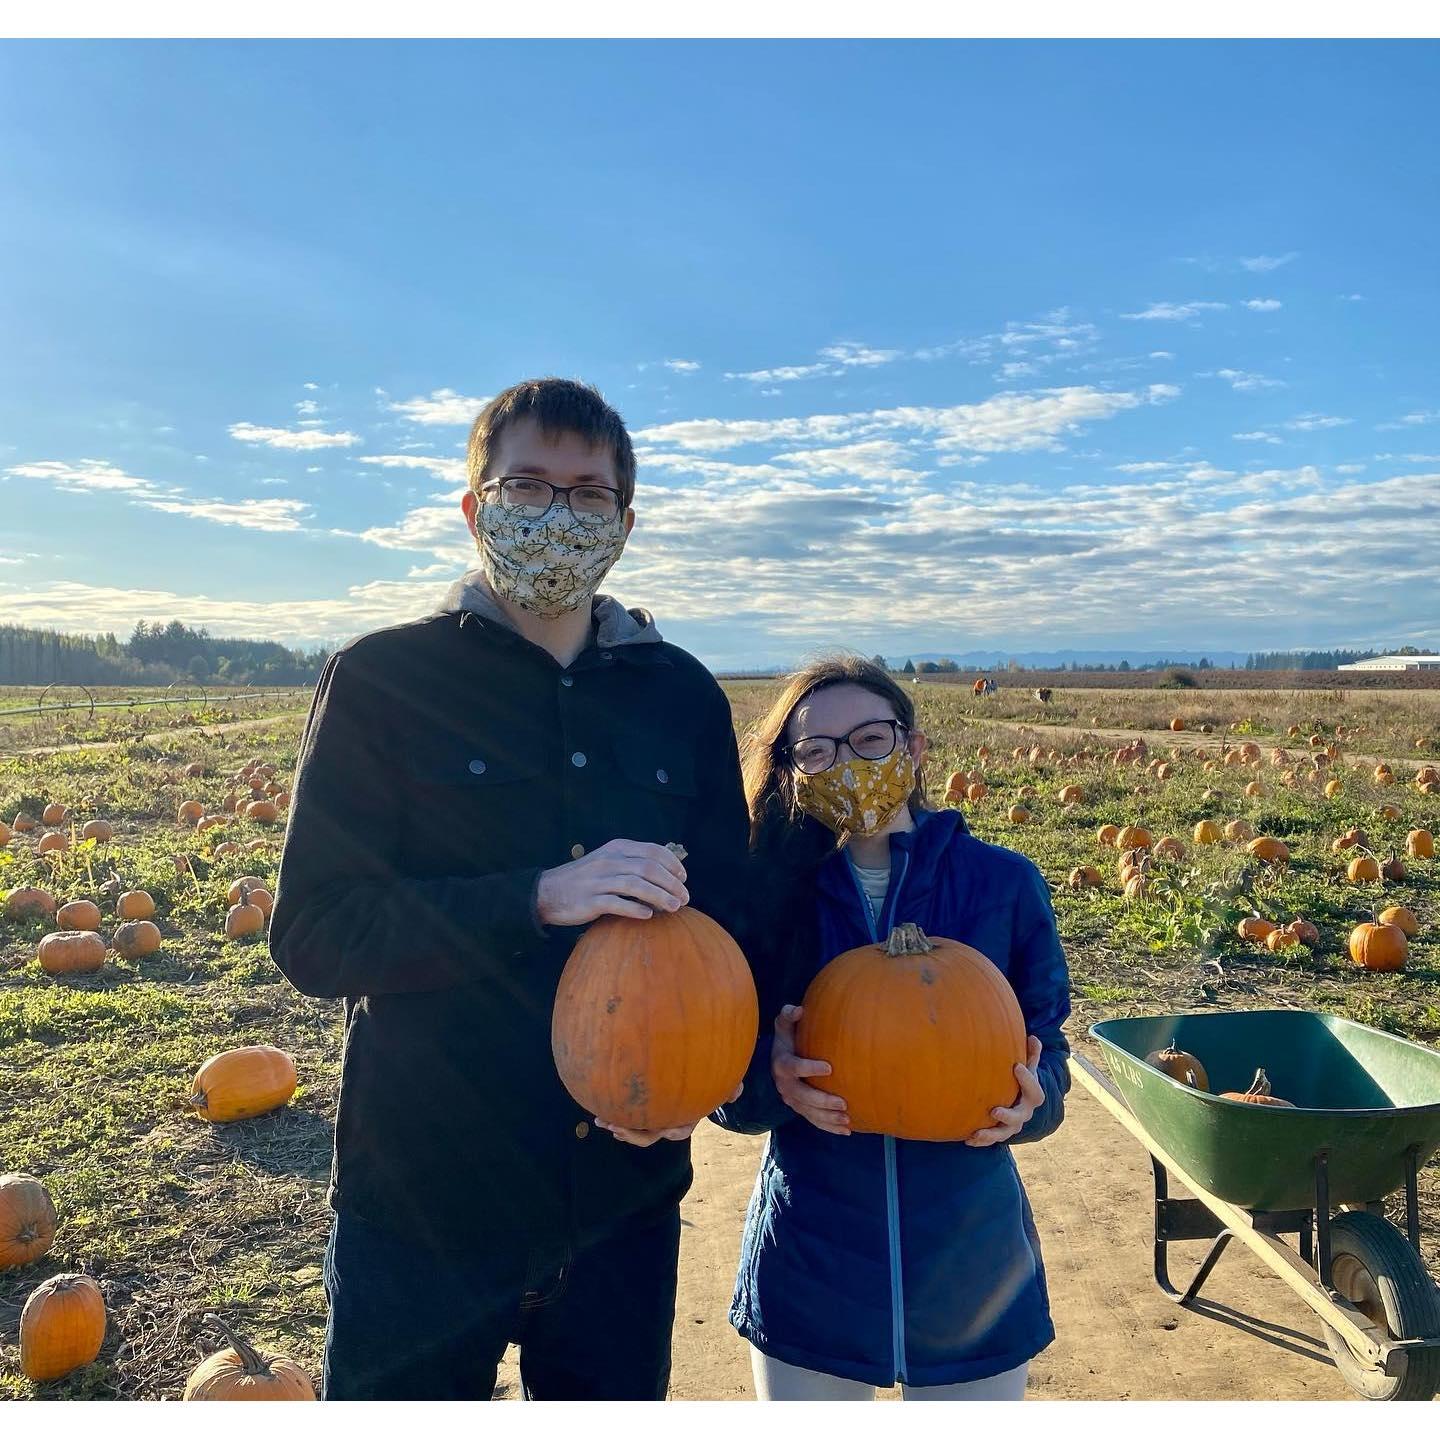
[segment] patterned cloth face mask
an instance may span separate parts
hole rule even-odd
[[[916,782],[915,764],[908,747],[899,744],[890,755],[878,761],[855,757],[840,762],[817,774],[795,774],[797,802],[802,810],[838,834],[865,837],[876,834],[895,816],[911,794]]]
[[[497,503],[482,503],[477,514],[478,547],[484,573],[495,594],[539,616],[551,619],[573,610],[592,599],[604,577],[618,559],[626,542],[624,512],[600,523],[579,518],[564,503],[556,502],[541,514],[526,514]]]

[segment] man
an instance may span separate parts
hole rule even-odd
[[[734,930],[748,826],[729,706],[717,683],[691,655],[663,641],[651,617],[595,593],[633,527],[634,453],[622,420],[591,387],[552,378],[518,384],[488,404],[471,429],[463,512],[481,557],[432,616],[361,635],[329,658],[304,731],[270,932],[274,961],[303,993],[345,998],[345,1045],[330,1196],[336,1216],[324,1267],[330,1308],[323,1381],[326,1399],[488,1399],[507,1342],[518,1342],[526,1397],[662,1399],[668,1386],[681,1201],[690,1183],[689,1128],[657,1135],[608,1130],[564,1092],[550,1054],[550,1020],[558,977],[582,927],[605,913],[643,918],[690,903]],[[683,844],[683,864],[664,845]]]

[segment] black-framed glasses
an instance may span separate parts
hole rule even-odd
[[[871,760],[884,760],[894,751],[906,727],[895,718],[867,721],[853,729],[847,735],[836,737],[816,735],[806,736],[783,747],[782,753],[788,754],[792,764],[801,774],[818,774],[830,768],[836,762],[840,744],[845,744],[856,758]]]
[[[605,524],[615,520],[623,507],[623,496],[618,490],[597,484],[583,483],[568,488],[558,487],[545,480],[527,476],[507,476],[484,483],[480,488],[481,493],[496,490],[503,506],[528,518],[539,518],[558,500],[568,506],[577,519],[592,524]]]

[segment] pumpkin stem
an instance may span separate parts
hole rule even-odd
[[[1273,1090],[1263,1068],[1258,1068],[1255,1076],[1246,1094],[1252,1096],[1269,1096]]]
[[[246,1374],[253,1377],[271,1374],[270,1363],[264,1356],[240,1336],[223,1318],[213,1313],[206,1313],[203,1321],[219,1331],[225,1340],[240,1360]]]
[[[929,953],[936,948],[917,924],[906,923],[893,928],[886,946],[886,954],[891,957]]]

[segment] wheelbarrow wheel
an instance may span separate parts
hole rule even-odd
[[[1393,1339],[1440,1336],[1440,1293],[1420,1257],[1397,1227],[1368,1211],[1349,1211],[1336,1215],[1331,1222],[1333,1288],[1376,1324],[1384,1327]],[[1440,1388],[1440,1348],[1409,1352],[1398,1356],[1395,1376],[1367,1366],[1332,1326],[1324,1325],[1326,1342],[1346,1383],[1366,1399],[1429,1401]]]

